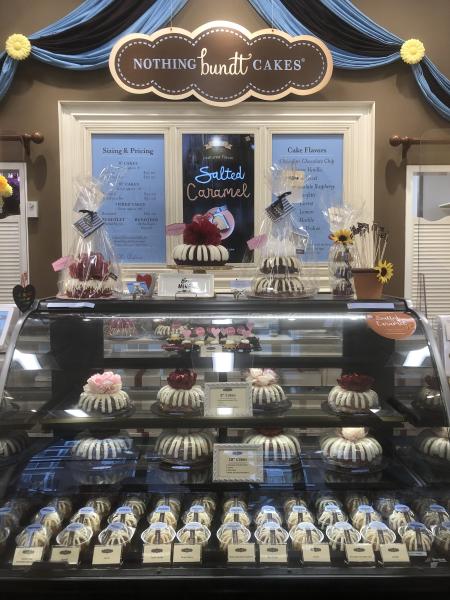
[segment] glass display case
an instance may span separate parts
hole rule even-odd
[[[335,300],[320,294],[316,299],[276,302],[259,299],[205,299],[121,301],[42,301],[18,323],[0,380],[0,578],[4,584],[36,580],[42,584],[107,581],[189,586],[221,578],[243,590],[246,585],[290,585],[304,578],[336,586],[371,578],[374,585],[388,578],[404,587],[423,581],[427,589],[450,576],[450,444],[448,424],[449,390],[428,324],[402,299],[385,299],[378,301]]]

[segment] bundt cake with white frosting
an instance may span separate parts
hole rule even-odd
[[[229,253],[227,249],[221,245],[221,234],[219,228],[205,216],[196,216],[191,224],[186,225],[183,234],[183,244],[176,245],[173,251],[173,258],[175,263],[179,265],[204,266],[218,266],[223,265],[229,260]]]
[[[86,506],[81,508],[75,513],[71,519],[71,523],[80,523],[92,529],[93,532],[96,533],[100,530],[101,521],[101,517],[96,511],[94,507],[90,506]]]
[[[400,538],[407,548],[408,552],[424,552],[429,553],[433,543],[433,534],[424,524],[416,522],[413,522],[401,527],[399,531]]]
[[[354,544],[359,542],[361,538],[360,534],[352,525],[347,522],[338,522],[333,525],[328,526],[326,530],[326,535],[329,541],[331,549],[335,551],[344,551],[347,544]]]
[[[407,525],[411,522],[415,520],[415,516],[413,512],[408,505],[400,504],[396,504],[393,511],[389,517],[389,525],[393,530],[397,532],[400,528]]]
[[[189,464],[206,461],[212,459],[213,447],[214,443],[211,435],[204,431],[192,431],[188,430],[170,431],[166,430],[160,434],[155,445],[155,449],[162,461],[175,464]]]
[[[347,427],[337,431],[337,434],[330,434],[323,437],[320,442],[323,458],[335,465],[348,468],[367,467],[376,466],[381,462],[382,454],[382,447],[376,439],[367,435],[367,430],[362,427]]]
[[[33,520],[35,523],[39,523],[43,525],[47,530],[51,536],[52,536],[59,532],[62,526],[62,521],[60,516],[55,507],[51,506],[46,506],[48,507],[41,508],[35,516]]]
[[[244,436],[243,443],[255,445],[261,445],[263,450],[264,464],[272,463],[277,464],[290,464],[297,463],[300,459],[300,455],[301,449],[299,440],[293,435],[288,433],[283,433],[282,429],[262,429],[250,433]]]
[[[144,544],[170,544],[174,539],[176,534],[174,529],[169,525],[165,523],[158,523],[153,523],[146,529],[142,532],[141,537]]]
[[[362,538],[364,542],[372,544],[374,551],[379,551],[381,545],[393,543],[396,539],[396,533],[390,529],[386,524],[380,521],[372,521],[361,529]]]
[[[442,427],[436,429],[424,431],[418,438],[417,443],[417,447],[420,452],[427,456],[445,461],[450,461],[450,428],[446,427]]]
[[[93,534],[92,529],[88,526],[77,522],[73,522],[66,527],[57,535],[56,541],[59,546],[66,546],[70,547],[75,546],[88,546]]]
[[[369,410],[379,408],[378,394],[371,388],[374,382],[373,378],[369,376],[354,373],[341,376],[338,380],[338,385],[332,388],[328,396],[328,403],[332,410],[339,413],[347,413],[347,414],[368,412]]]
[[[202,408],[204,400],[204,390],[198,385],[196,385],[197,375],[195,372],[189,369],[177,369],[169,374],[167,378],[167,384],[160,389],[157,394],[160,409],[165,412],[179,412],[186,413],[198,411]]]
[[[283,389],[278,383],[278,375],[271,369],[262,369],[250,368],[245,381],[251,382],[252,403],[255,408],[265,408],[263,407],[275,408],[286,401],[286,395]]]
[[[122,457],[130,450],[132,443],[131,439],[124,437],[119,436],[115,437],[98,438],[88,437],[82,438],[75,443],[71,450],[72,457],[79,459],[91,460],[95,461],[100,460],[105,460],[118,459]]]
[[[16,545],[19,547],[44,547],[48,545],[51,536],[48,531],[46,527],[40,523],[34,523],[24,528],[15,539]]]
[[[321,543],[324,537],[323,533],[311,522],[302,522],[292,527],[289,532],[289,535],[292,541],[292,546],[294,550],[301,550],[304,544],[316,544]]]
[[[258,527],[255,531],[255,537],[259,544],[268,544],[272,545],[281,544],[285,544],[290,536],[287,531],[277,523],[272,521],[264,523]]]
[[[198,544],[205,545],[208,541],[211,535],[210,531],[206,526],[199,523],[193,523],[195,522],[187,524],[181,529],[177,532],[177,537],[178,541],[182,544]]]
[[[237,522],[224,523],[218,530],[217,533],[217,537],[219,541],[222,550],[226,550],[230,544],[243,544],[248,542],[251,536],[251,532],[242,524]]]
[[[2,433],[0,436],[0,462],[5,459],[7,459],[22,452],[29,444],[29,440],[28,435],[24,432],[12,432],[10,433]]]
[[[422,388],[420,389],[415,405],[423,410],[436,412],[442,410],[443,406],[441,394],[439,377],[429,375],[425,377],[425,382]]]
[[[357,509],[353,514],[351,520],[352,524],[356,529],[360,531],[363,527],[367,525],[373,521],[381,521],[382,519],[381,515],[375,511],[373,507],[369,505],[360,505]]]
[[[131,540],[133,536],[134,530],[121,522],[115,522],[111,523],[99,534],[98,539],[101,545],[118,545],[122,546],[128,544]]]
[[[84,387],[79,399],[78,408],[89,414],[96,413],[107,415],[112,415],[115,413],[130,409],[132,405],[132,403],[128,395],[122,388],[122,381],[120,375],[109,371],[102,374],[98,373],[90,377]]]

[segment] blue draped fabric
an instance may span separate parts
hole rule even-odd
[[[130,33],[141,33],[150,34],[167,24],[172,16],[178,13],[185,5],[188,0],[158,0],[147,10],[130,26],[122,31],[120,35],[106,42],[97,48],[76,54],[65,54],[53,52],[33,45],[33,41],[51,35],[60,33],[91,19],[111,4],[113,0],[87,0],[69,14],[58,21],[29,36],[32,45],[31,56],[42,62],[65,69],[80,70],[89,70],[101,68],[107,66],[110,52],[117,39]],[[12,82],[18,63],[3,52],[0,55],[0,100],[5,95]]]
[[[349,51],[332,44],[325,40],[333,57],[334,64],[337,68],[350,69],[369,69],[389,64],[401,59],[398,46],[402,44],[403,40],[371,20],[348,0],[319,0],[321,4],[345,24],[351,26],[359,33],[386,46],[386,56],[369,56]],[[426,56],[422,62],[412,66],[412,72],[424,97],[439,114],[446,119],[450,120],[450,81]],[[264,19],[270,24],[293,35],[316,35],[312,31],[303,25],[284,5],[281,0],[250,0],[251,4]]]

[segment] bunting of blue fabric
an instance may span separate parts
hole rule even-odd
[[[125,35],[136,32],[150,34],[166,25],[185,5],[188,0],[126,0],[86,0],[79,7],[58,21],[29,36],[32,47],[30,56],[42,62],[65,69],[80,70],[92,70],[107,66],[109,55],[116,40]],[[0,56],[0,99],[5,95],[13,80],[18,63],[3,52]]]
[[[271,25],[292,35],[313,35],[323,40],[331,51],[335,67],[345,69],[369,69],[389,64],[401,59],[400,50],[403,40],[371,20],[348,0],[249,0],[258,13]],[[427,101],[445,119],[450,120],[450,82],[431,61],[427,56],[420,63],[412,65],[412,71],[422,93]]]

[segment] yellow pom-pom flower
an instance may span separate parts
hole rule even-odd
[[[12,59],[17,60],[24,60],[30,55],[31,51],[31,44],[28,38],[21,34],[11,34],[7,39],[5,44],[5,48],[6,52]]]
[[[9,183],[6,177],[0,175],[0,197],[5,198],[5,197],[9,197],[12,195],[13,191],[12,187]]]
[[[394,270],[393,264],[387,261],[379,261],[375,268],[377,271],[377,277],[379,281],[383,284],[387,283],[393,276]]]
[[[417,64],[422,60],[425,55],[425,49],[424,45],[420,40],[412,38],[404,42],[401,47],[400,51],[400,55],[403,61],[408,64]]]
[[[329,235],[329,239],[336,243],[341,243],[345,245],[348,244],[353,244],[353,237],[352,232],[348,229],[341,229],[333,232]]]

